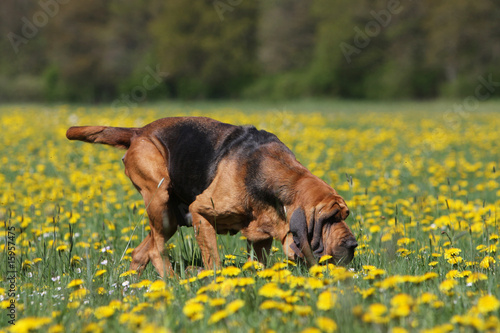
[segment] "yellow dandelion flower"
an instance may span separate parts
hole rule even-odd
[[[486,275],[482,273],[476,272],[471,274],[467,277],[466,281],[468,284],[472,284],[477,282],[479,281],[486,280],[488,279],[487,275]]]
[[[149,287],[152,283],[152,281],[145,279],[140,282],[136,283],[130,285],[131,288],[141,289],[142,288]]]
[[[387,311],[387,307],[384,305],[380,303],[375,303],[370,305],[367,312],[362,315],[362,320],[365,322],[369,323],[384,324],[389,322],[389,318],[383,316]]]
[[[61,245],[59,246],[55,249],[59,252],[63,252],[67,250],[68,248],[68,246],[66,245]]]
[[[484,269],[489,269],[491,266],[492,265],[496,263],[495,259],[494,258],[490,256],[486,256],[480,263],[479,266]]]
[[[119,277],[126,277],[128,276],[137,274],[137,271],[135,270],[130,270],[128,271],[127,271],[119,275]]]
[[[102,270],[98,270],[95,274],[94,277],[97,277],[102,275],[108,271],[104,269],[100,269]]]
[[[154,282],[149,286],[149,291],[164,291],[166,288],[166,283],[162,280],[158,280]]]
[[[254,278],[250,277],[245,277],[241,278],[237,278],[236,281],[236,285],[240,287],[242,287],[255,284],[255,282]]]
[[[57,324],[50,327],[49,326],[48,333],[61,333],[65,331],[64,326],[60,324]]]
[[[194,302],[193,302],[186,304],[183,308],[183,313],[189,318],[193,321],[195,321],[199,320],[203,318],[204,314],[203,315],[204,308],[203,304]]]
[[[387,307],[384,305],[380,303],[374,303],[369,306],[368,311],[369,312],[374,315],[376,316],[380,316],[386,313],[387,311]]]
[[[500,302],[495,296],[491,295],[486,295],[479,298],[478,302],[477,307],[479,311],[480,312],[484,314],[498,310],[500,307]]]
[[[320,310],[326,311],[331,309],[335,306],[337,299],[337,295],[329,291],[324,291],[318,296],[317,307]]]
[[[281,270],[282,269],[286,269],[288,265],[286,264],[288,263],[280,262],[282,263],[277,263],[272,266],[271,269],[275,271]]]
[[[257,270],[262,270],[264,267],[265,266],[261,263],[257,261],[249,261],[245,263],[242,268],[245,271],[250,269]]]
[[[227,301],[223,298],[215,298],[217,299],[212,299],[209,301],[209,305],[213,307],[216,307],[224,305],[226,302]]]
[[[197,278],[198,279],[200,280],[206,278],[206,277],[210,277],[214,276],[215,273],[214,270],[205,270],[198,273]]]
[[[458,283],[458,281],[449,279],[445,279],[447,280],[442,281],[440,285],[439,286],[439,290],[443,292],[447,292],[454,288]]]
[[[19,319],[12,328],[12,332],[28,332],[37,330],[50,323],[51,323],[52,319],[48,317],[24,317],[26,318]]]
[[[77,289],[74,291],[72,291],[69,297],[70,302],[72,302],[74,300],[80,300],[90,293],[89,292],[88,290],[84,288],[79,288],[81,289]]]
[[[316,320],[316,324],[323,332],[332,333],[336,331],[338,327],[335,321],[329,318],[325,317],[318,317]]]
[[[450,324],[442,324],[444,325],[440,325],[433,327],[435,328],[421,330],[420,332],[423,333],[447,333],[452,331],[455,329],[454,325]]]
[[[318,263],[321,263],[329,260],[333,257],[330,255],[326,255],[322,256],[319,260]]]
[[[437,300],[439,298],[434,294],[429,292],[425,292],[419,296],[417,300],[417,303],[420,304],[428,304],[432,302]]]
[[[410,295],[402,293],[402,294],[395,295],[391,300],[391,304],[392,306],[407,305],[413,305],[414,301],[414,300]]]
[[[221,272],[221,275],[226,276],[236,276],[240,274],[242,270],[234,266],[229,266],[224,268],[223,268]]]
[[[71,281],[67,286],[68,290],[70,288],[77,287],[83,284],[85,282],[81,279],[75,279]]]
[[[111,306],[101,306],[97,308],[96,308],[94,312],[94,316],[98,319],[101,319],[111,317],[115,312],[115,308]]]
[[[78,301],[72,301],[67,304],[67,308],[70,309],[75,309],[79,307],[81,303]]]
[[[323,272],[324,272],[326,268],[325,266],[315,265],[309,269],[309,271],[310,275],[315,277],[319,277],[319,278],[323,277]]]
[[[470,326],[475,328],[478,330],[482,331],[484,326],[484,321],[480,318],[476,316],[468,315],[454,315],[450,321],[450,322],[456,324],[463,326]]]
[[[292,291],[291,290],[285,292],[284,290],[280,289],[276,283],[270,282],[263,286],[259,289],[258,294],[265,297],[272,298],[276,297],[280,298],[284,298],[291,295]]]
[[[311,307],[307,305],[294,305],[293,310],[294,312],[300,316],[307,316],[312,314],[313,312]]]
[[[230,314],[228,311],[224,310],[219,310],[211,315],[208,321],[208,324],[214,324],[218,322],[223,319],[227,318]]]
[[[448,279],[451,279],[459,277],[461,277],[461,273],[457,270],[451,270],[446,274],[446,278]]]
[[[276,309],[281,311],[285,313],[289,313],[289,312],[293,311],[293,306],[289,304],[272,300],[266,300],[261,304],[259,308],[262,310],[271,309]]]
[[[458,248],[450,248],[445,250],[444,258],[447,259],[449,259],[453,257],[458,256],[461,252],[462,250]]]
[[[392,317],[407,317],[411,312],[411,306],[408,304],[399,304],[399,305],[392,307],[390,313]]]
[[[232,314],[236,312],[244,306],[245,302],[242,300],[238,299],[238,300],[233,301],[226,306],[226,311],[230,314]]]
[[[372,287],[373,288],[371,288],[364,290],[359,290],[358,292],[362,295],[363,299],[365,299],[375,294],[376,289]]]

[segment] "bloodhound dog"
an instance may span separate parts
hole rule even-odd
[[[220,268],[220,262],[215,234],[241,232],[255,252],[257,259],[264,264],[274,238],[282,242],[284,253],[292,260],[302,257],[309,266],[316,264],[318,258],[324,255],[332,255],[331,261],[336,264],[347,264],[352,260],[357,242],[345,221],[349,214],[348,207],[343,199],[335,190],[313,174],[297,161],[293,153],[275,135],[251,126],[237,126],[202,117],[171,117],[155,121],[141,128],[125,128],[101,126],[80,126],[68,128],[67,139],[110,145],[128,150],[123,158],[126,174],[143,197],[147,211],[151,230],[145,239],[133,250],[130,268],[141,272],[150,261],[161,276],[174,274],[165,245],[180,226],[192,226],[195,230],[195,236],[201,250],[204,267],[208,269]]]

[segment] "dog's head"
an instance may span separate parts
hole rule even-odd
[[[341,196],[337,194],[335,190],[325,184],[322,186],[313,186],[317,184],[311,184],[313,185],[301,191],[301,195],[306,197],[299,200],[300,203],[291,213],[289,217],[290,233],[285,239],[284,246],[286,252],[289,257],[299,257],[305,259],[309,266],[314,265],[321,256],[328,255],[332,257],[330,261],[336,264],[345,265],[351,262],[354,256],[354,250],[358,245],[352,232],[345,221],[349,214],[349,210],[345,202]]]

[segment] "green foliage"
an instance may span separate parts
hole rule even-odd
[[[399,99],[447,97],[460,98],[473,95],[480,76],[494,75],[494,82],[500,81],[500,71],[496,60],[500,57],[500,4],[496,2],[459,0],[452,2],[393,0],[302,0],[252,1],[206,0],[194,2],[149,0],[71,1],[63,3],[53,0],[38,2],[21,0],[0,2],[0,33],[8,38],[0,39],[0,99],[5,100],[66,100],[94,102],[112,101],[143,84],[146,66],[159,67],[168,74],[157,88],[147,92],[147,100],[167,97],[184,99],[235,98],[239,97],[280,99],[315,96],[379,99]],[[495,89],[489,96],[500,96],[500,89]],[[47,18],[46,22],[39,23],[44,14]]]

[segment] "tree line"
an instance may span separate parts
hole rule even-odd
[[[5,0],[0,3],[0,100],[32,100],[94,102],[110,102],[129,105],[157,98],[201,99],[208,98],[274,98],[279,99],[322,96],[343,98],[414,99],[444,97],[491,96],[500,95],[500,3],[492,0],[462,0],[448,1],[416,0],[209,0],[190,1],[174,0],[38,0]]]

